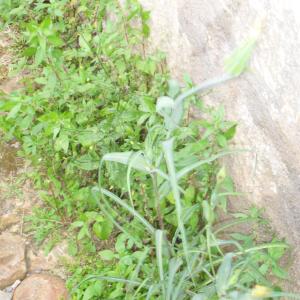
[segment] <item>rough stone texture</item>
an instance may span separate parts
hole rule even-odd
[[[65,286],[65,282],[60,278],[56,276],[45,274],[37,274],[28,277],[19,285],[15,291],[13,296],[13,300],[62,300],[67,299],[68,295],[67,290]]]
[[[0,235],[0,289],[8,286],[14,283],[16,280],[24,278],[26,273],[25,250],[25,244],[22,238],[19,236],[8,233],[4,233]]]
[[[18,215],[14,214],[7,214],[0,216],[0,232],[1,232],[15,224],[19,222],[20,222],[20,217]]]
[[[67,242],[62,242],[58,244],[46,255],[42,249],[39,249],[32,244],[29,245],[27,249],[27,253],[28,273],[39,273],[47,271],[50,271],[56,275],[61,276],[59,277],[66,278],[66,273],[64,265],[64,262],[70,262],[74,260],[68,254]]]
[[[22,85],[20,83],[21,76],[19,77],[14,77],[11,79],[3,81],[0,85],[0,91],[2,91],[6,94],[10,94],[12,92],[21,88],[22,88]]]
[[[255,152],[230,158],[230,169],[239,190],[248,193],[247,200],[241,199],[232,205],[240,210],[247,203],[252,203],[265,208],[267,217],[269,217],[277,231],[295,246],[295,265],[292,280],[300,283],[300,156],[299,152],[300,146],[300,64],[299,60],[300,50],[300,2],[296,0],[200,0],[143,0],[144,6],[152,11],[152,36],[151,47],[157,47],[167,52],[168,63],[174,76],[181,80],[184,73],[190,74],[196,83],[221,74],[224,58],[248,36],[258,16],[263,20],[262,33],[251,63],[251,71],[229,84],[217,89],[204,98],[207,102],[225,105],[229,118],[238,121],[239,127],[235,142],[238,148],[252,148]]]
[[[11,294],[9,293],[5,293],[7,292],[0,291],[0,300],[11,300]]]

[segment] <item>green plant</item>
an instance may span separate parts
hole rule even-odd
[[[286,276],[279,266],[278,261],[283,254],[287,244],[274,240],[267,244],[256,245],[254,237],[231,233],[231,239],[226,240],[221,236],[224,229],[230,227],[228,224],[216,230],[214,225],[218,217],[216,210],[220,206],[226,209],[226,197],[235,194],[231,182],[227,176],[224,168],[219,169],[215,162],[219,157],[230,154],[235,151],[219,149],[218,137],[222,132],[226,139],[226,134],[232,127],[214,132],[211,136],[207,134],[208,128],[195,143],[189,141],[192,136],[183,134],[187,127],[180,127],[185,98],[205,87],[200,86],[177,96],[175,102],[170,96],[157,99],[156,111],[164,117],[164,125],[156,125],[155,139],[151,130],[145,140],[145,151],[113,153],[104,155],[99,172],[99,186],[94,188],[95,197],[100,200],[100,205],[107,218],[112,220],[122,232],[118,237],[130,241],[130,246],[122,246],[133,256],[143,254],[140,261],[135,262],[131,259],[129,264],[123,262],[117,247],[117,253],[111,250],[100,253],[104,261],[112,261],[117,259],[118,263],[114,262],[112,268],[105,269],[97,275],[89,275],[79,286],[89,281],[93,282],[86,291],[84,299],[95,296],[106,298],[132,299],[256,299],[260,289],[262,297],[289,296],[280,292],[272,292],[270,284],[265,276],[272,270],[280,276]],[[123,164],[127,165],[127,197],[122,199],[116,194],[102,187],[103,174],[102,169],[104,162]],[[156,218],[151,223],[151,217],[144,213],[143,208],[139,202],[139,186],[131,183],[141,177],[152,192],[152,198],[157,197],[152,213]],[[208,139],[206,146],[194,151],[195,160],[180,161],[180,167],[175,163],[184,148],[203,144],[202,139]],[[202,186],[194,187],[189,184],[194,176],[202,178],[210,177],[209,191],[206,184]],[[239,216],[237,222],[246,222],[252,219],[259,220],[255,211],[253,217]],[[106,294],[103,286],[109,282],[110,292]],[[123,272],[115,272],[117,266],[124,267]],[[254,288],[255,283],[262,285]],[[219,120],[226,127],[226,122]],[[230,252],[225,249],[230,245]],[[210,82],[204,84],[210,87]],[[213,150],[218,152],[212,155]],[[170,84],[169,94],[172,88]]]
[[[250,215],[238,214],[229,222],[218,224],[218,210],[226,211],[227,198],[242,195],[234,190],[233,182],[218,162],[219,158],[239,152],[228,147],[235,133],[237,124],[225,120],[224,108],[207,108],[196,94],[238,76],[246,67],[255,39],[251,39],[229,59],[226,68],[228,74],[195,87],[187,77],[184,89],[168,77],[162,53],[146,54],[145,41],[149,35],[148,14],[136,0],[127,0],[123,6],[116,0],[95,1],[79,0],[68,1],[18,0],[0,1],[1,27],[19,24],[18,59],[14,66],[15,72],[24,71],[24,89],[0,98],[0,126],[8,139],[17,138],[22,142],[22,155],[31,161],[36,170],[28,175],[35,184],[44,203],[28,220],[38,243],[46,242],[47,251],[63,236],[68,240],[70,254],[76,257],[76,263],[68,267],[72,272],[68,282],[73,299],[160,299],[164,300],[187,299],[253,299],[285,295],[267,279],[268,272],[285,279],[286,275],[278,263],[287,245],[274,238],[268,243],[257,244],[255,235],[239,234],[230,229],[235,225],[250,222],[261,224],[262,220],[256,210],[251,210]],[[199,109],[205,117],[199,120],[190,120],[186,112],[191,104]]]
[[[23,80],[26,88],[9,96],[2,96],[0,123],[7,139],[16,138],[22,141],[22,155],[31,160],[37,171],[30,175],[39,190],[43,190],[42,196],[49,213],[53,211],[59,216],[66,227],[81,219],[85,212],[99,210],[91,197],[88,186],[96,180],[99,159],[105,152],[141,148],[148,126],[159,121],[155,113],[155,98],[165,90],[167,74],[161,71],[164,66],[163,57],[160,53],[153,55],[140,54],[136,48],[140,48],[148,34],[147,20],[150,15],[135,1],[129,1],[123,9],[117,1],[111,0],[92,4],[85,1],[49,1],[14,1],[0,3],[7,8],[1,11],[1,18],[9,24],[20,21],[18,45],[20,59],[15,66],[15,72],[22,70],[30,73]],[[110,182],[117,186],[121,185],[119,169],[111,175]],[[33,224],[42,224],[46,216]]]

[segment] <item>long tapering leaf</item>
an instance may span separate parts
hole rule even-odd
[[[149,162],[144,155],[143,152],[139,151],[140,152],[114,152],[105,154],[102,158],[100,163],[100,167],[99,169],[101,170],[104,161],[111,162],[120,163],[126,165],[131,169],[135,169],[141,171],[145,173],[156,173],[163,178],[167,180],[168,180],[168,177],[162,170],[155,168]],[[99,176],[100,177],[101,176],[101,172],[100,171]]]
[[[216,288],[219,295],[223,295],[226,291],[228,287],[229,282],[232,272],[232,262],[233,254],[231,253],[227,253],[224,257],[224,259],[221,265],[218,270],[216,277]]]
[[[99,194],[101,194],[99,189],[98,187],[94,187],[92,190],[92,193],[98,204],[101,210],[108,219],[122,232],[127,236],[128,236],[134,241],[137,243],[139,243],[138,242],[134,236],[127,231],[124,227],[120,225],[106,208],[106,207],[111,211],[113,211],[113,209],[107,201],[103,197],[102,201],[105,203],[102,206],[99,200],[100,196]]]
[[[273,298],[280,298],[284,299],[288,298],[295,299],[300,299],[300,295],[299,294],[284,292],[271,292],[268,296],[268,297]]]
[[[190,172],[198,168],[203,165],[214,161],[222,157],[232,154],[243,152],[248,152],[251,150],[237,150],[239,149],[235,150],[225,151],[218,154],[214,155],[207,159],[203,160],[197,162],[187,166],[177,172],[177,179],[179,179],[183,177],[189,173]]]
[[[180,123],[182,119],[184,111],[184,100],[188,97],[193,95],[197,93],[199,93],[212,88],[230,80],[234,78],[234,76],[226,74],[225,75],[209,80],[206,81],[201,84],[196,86],[181,94],[175,99],[174,107],[173,112],[171,117],[173,124],[173,128],[171,129],[175,129]]]
[[[114,152],[112,153],[108,153],[103,156],[102,161],[108,161],[120,163],[125,165],[129,165],[131,162],[131,167],[140,171],[148,173],[151,172],[152,167],[151,166],[145,157],[143,156],[141,152],[137,155],[137,153],[133,152]],[[134,160],[132,159],[134,156]]]
[[[130,201],[132,207],[134,207],[134,205],[131,190],[131,182],[130,177],[131,171],[133,167],[134,164],[140,155],[142,155],[142,153],[143,152],[139,151],[135,153],[134,153],[129,161],[127,171],[127,189]]]
[[[170,139],[164,142],[163,143],[163,149],[167,166],[168,172],[170,179],[170,183],[175,201],[176,210],[178,226],[180,231],[182,240],[185,257],[190,274],[192,274],[191,266],[188,253],[189,253],[188,241],[187,241],[185,229],[183,221],[182,205],[181,203],[180,194],[178,186],[176,172],[174,163],[173,152],[173,139]]]
[[[249,248],[244,250],[243,252],[246,253],[253,252],[265,249],[278,248],[289,248],[289,247],[286,243],[282,242],[274,242],[270,243],[267,243],[260,245]],[[236,253],[236,255],[242,254],[240,253]]]
[[[159,289],[157,285],[151,285],[148,290],[147,297],[146,295],[146,300],[148,300],[152,299],[151,297],[158,291],[156,290],[160,290]]]
[[[133,208],[131,207],[124,201],[116,195],[109,191],[103,188],[101,188],[101,193],[108,197],[115,202],[121,206],[129,212],[133,216],[139,220],[151,234],[155,234],[155,230],[153,226],[144,218]]]
[[[183,214],[183,223],[186,224],[186,223],[190,218],[195,211],[200,207],[200,204],[195,204],[197,205],[194,205],[185,210]],[[172,241],[172,245],[174,246],[178,237],[179,233],[179,228],[177,228],[173,236]]]
[[[145,247],[144,251],[142,253],[141,257],[139,259],[137,266],[136,266],[134,271],[131,273],[130,280],[135,280],[138,276],[139,273],[146,259],[148,254],[149,254],[150,249],[147,247]]]
[[[166,300],[171,300],[172,298],[172,293],[173,293],[175,288],[174,284],[174,280],[177,272],[181,265],[182,265],[182,259],[172,258],[169,263],[168,281],[167,286]]]
[[[136,290],[132,298],[132,299],[136,299],[137,296],[142,288],[145,287],[146,284],[149,280],[149,278],[146,278],[140,285]]]
[[[164,234],[162,230],[156,230],[155,234],[156,250],[156,256],[159,273],[161,286],[162,288],[163,294],[164,300],[165,298],[165,282],[163,262],[163,234]]]
[[[254,49],[256,45],[256,43],[261,33],[263,25],[264,19],[266,17],[263,17],[259,16],[256,21],[253,27],[251,34],[247,40],[238,48],[234,51],[230,57],[225,61],[225,71],[230,74],[234,76],[237,76],[244,72],[247,68]]]

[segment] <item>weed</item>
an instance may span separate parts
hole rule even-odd
[[[232,75],[225,75],[195,87],[189,79],[185,80],[188,88],[184,89],[168,78],[162,53],[148,55],[143,44],[149,35],[148,14],[136,0],[127,0],[123,6],[116,0],[95,1],[79,0],[70,1],[14,0],[0,2],[2,25],[19,23],[18,60],[15,64],[15,71],[26,71],[23,90],[4,97],[0,102],[0,126],[8,139],[16,138],[22,142],[22,155],[31,161],[36,170],[30,175],[44,202],[44,207],[37,209],[30,219],[37,241],[41,243],[51,237],[48,251],[63,231],[69,242],[69,253],[77,257],[77,263],[70,267],[72,274],[68,281],[73,299],[195,299],[251,299],[283,296],[266,278],[270,272],[283,279],[287,276],[278,263],[287,245],[275,239],[269,243],[257,244],[254,236],[228,232],[232,225],[260,220],[258,214],[249,216],[240,214],[230,223],[216,225],[218,208],[226,212],[227,197],[238,196],[225,169],[219,166],[218,158],[239,152],[228,147],[236,129],[236,124],[225,120],[223,107],[211,109],[205,106],[196,94],[238,76],[245,68],[254,40],[235,53],[226,66]],[[198,120],[189,120],[185,111],[190,104],[196,105],[207,118]]]
[[[108,218],[117,221],[115,217],[118,211],[118,226],[123,233],[118,235],[130,243],[131,257],[136,253],[144,253],[140,261],[135,263],[131,261],[127,268],[117,250],[106,252],[102,260],[116,260],[134,275],[128,277],[121,272],[105,271],[95,275],[89,275],[80,285],[90,281],[98,285],[99,279],[102,285],[114,286],[113,292],[106,293],[90,284],[88,291],[92,290],[95,295],[105,298],[113,298],[117,292],[121,299],[253,299],[259,287],[252,289],[254,285],[264,286],[265,297],[285,295],[279,292],[273,292],[266,276],[270,271],[282,278],[286,278],[286,273],[280,268],[278,261],[283,254],[286,244],[276,240],[263,244],[257,245],[254,236],[235,233],[230,234],[230,239],[224,239],[222,232],[228,225],[221,229],[215,230],[215,223],[218,219],[217,208],[226,209],[227,196],[234,195],[233,185],[224,168],[220,168],[215,162],[220,156],[232,154],[231,149],[221,150],[225,143],[220,145],[218,136],[223,132],[224,140],[228,140],[233,136],[228,134],[231,124],[224,123],[226,130],[217,130],[217,134],[208,135],[207,131],[195,133],[195,139],[189,140],[193,136],[183,134],[190,125],[180,126],[184,111],[184,95],[188,96],[202,89],[202,85],[177,96],[175,101],[169,96],[158,99],[156,109],[164,118],[164,122],[155,133],[155,140],[150,130],[145,140],[145,149],[138,152],[111,153],[103,156],[98,179],[103,178],[103,162],[127,164],[127,194],[122,197],[104,188],[100,180],[98,186],[94,188],[94,195],[100,202],[100,206],[105,208],[104,212]],[[139,201],[140,186],[129,182],[139,182],[139,176],[152,192],[153,198],[157,197],[158,205],[154,204],[152,208],[156,220],[144,214],[142,205]],[[240,214],[231,226],[238,222],[259,221],[259,214],[253,209],[251,217]],[[178,160],[186,146],[191,150],[193,145],[195,159]],[[202,185],[200,180],[197,188],[189,183],[195,178],[210,178]],[[218,116],[219,123],[223,122],[223,114],[213,113]],[[208,139],[208,143],[203,147],[203,140]],[[154,141],[148,150],[149,140]],[[137,229],[143,233],[137,235]],[[213,123],[217,129],[217,122]],[[210,87],[210,82],[205,84]]]

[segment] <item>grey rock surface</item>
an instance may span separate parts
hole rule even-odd
[[[230,170],[239,191],[247,192],[247,197],[230,203],[237,210],[252,204],[265,208],[265,213],[279,234],[284,237],[294,246],[295,260],[294,267],[291,271],[294,290],[300,291],[300,137],[300,1],[296,0],[200,0],[142,0],[144,6],[152,11],[152,26],[151,47],[166,50],[168,63],[174,77],[180,80],[186,72],[190,74],[193,80],[198,83],[204,80],[221,74],[225,58],[248,37],[257,19],[262,20],[262,32],[253,56],[249,72],[233,82],[218,88],[203,98],[209,103],[224,104],[229,118],[238,122],[238,131],[235,141],[236,147],[254,149],[252,153],[230,157]]]

